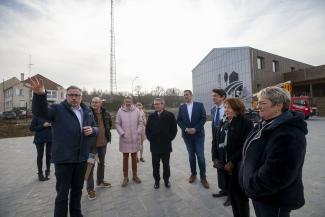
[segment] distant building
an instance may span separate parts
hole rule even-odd
[[[292,95],[299,96],[306,95],[312,97],[312,104],[316,105],[318,109],[319,116],[325,116],[325,64],[320,66],[312,67],[284,73],[283,77],[285,81],[291,81],[292,85]]]
[[[6,111],[10,111],[16,108],[24,110],[27,108],[27,110],[31,110],[32,93],[31,89],[26,87],[25,84],[26,82],[29,83],[29,79],[24,80],[24,75],[25,74],[21,73],[21,78],[20,80],[15,77],[12,78],[0,83],[0,112]],[[39,74],[32,76],[43,80],[45,88],[47,91],[47,101],[54,103],[59,103],[65,99],[65,95],[66,91],[62,86]]]
[[[196,100],[203,102],[208,114],[210,109],[213,106],[211,98],[211,90],[215,88],[221,88],[225,90],[230,98],[236,96],[246,98],[246,106],[251,107],[251,95],[268,86],[284,82],[284,73],[312,67],[312,65],[307,64],[249,47],[230,47],[228,48],[215,48],[210,51],[192,71],[193,92]]]

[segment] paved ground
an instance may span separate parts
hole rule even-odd
[[[116,131],[113,132],[113,141],[108,150],[106,173],[106,178],[114,185],[109,189],[97,189],[97,199],[89,202],[85,193],[82,198],[82,208],[85,216],[133,217],[145,217],[149,216],[156,217],[228,217],[232,216],[231,208],[222,206],[224,199],[213,199],[211,195],[217,187],[216,172],[211,163],[210,144],[211,137],[209,123],[207,123],[206,149],[207,169],[208,180],[211,186],[209,190],[204,189],[198,181],[193,184],[188,184],[187,179],[190,174],[186,150],[179,133],[174,143],[174,151],[171,157],[171,189],[166,189],[163,185],[159,190],[154,190],[148,143],[145,144],[145,155],[146,163],[139,163],[139,176],[144,183],[137,185],[131,182],[128,187],[124,188],[119,187],[122,180],[122,156],[118,151]],[[32,137],[0,140],[0,213],[0,217],[29,216],[33,217],[44,216],[53,216],[53,209],[55,194],[55,180],[54,176],[50,181],[41,183],[37,180],[36,171],[36,150],[32,142]],[[324,203],[325,199],[325,141],[325,119],[315,118],[308,121],[309,128],[308,147],[304,169],[304,177],[306,204],[303,208],[292,213],[292,217],[325,217]],[[255,216],[252,208],[250,216]]]

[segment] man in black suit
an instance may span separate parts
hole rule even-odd
[[[163,164],[163,177],[165,185],[168,189],[170,186],[169,178],[170,176],[170,165],[169,167],[170,154],[172,151],[172,141],[175,137],[177,133],[177,125],[175,117],[171,112],[164,110],[164,100],[160,98],[156,98],[154,101],[155,112],[149,115],[148,120],[146,126],[146,136],[150,143],[150,149],[152,157],[153,176],[155,180],[154,188],[158,189],[160,185],[160,171],[159,173],[160,165],[160,159]]]

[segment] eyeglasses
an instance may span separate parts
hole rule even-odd
[[[80,97],[82,95],[80,94],[67,94],[67,96],[72,97]]]

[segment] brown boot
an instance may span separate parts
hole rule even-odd
[[[206,179],[201,179],[201,182],[204,188],[209,189],[209,184]]]
[[[193,183],[196,179],[196,176],[195,175],[191,175],[189,178],[189,183]]]
[[[138,184],[142,183],[141,182],[141,180],[138,176],[134,176],[133,179],[134,182]]]
[[[133,177],[133,181],[138,184],[142,182],[141,181],[140,179],[137,175],[137,153],[131,153],[131,161]]]
[[[126,187],[127,186],[129,181],[128,176],[128,164],[129,154],[127,153],[123,153],[123,172],[124,178],[121,186],[124,187]]]
[[[127,178],[128,176],[128,164],[129,154],[127,153],[123,153],[123,172],[124,178]]]
[[[124,187],[126,187],[128,185],[129,179],[126,177],[124,177],[123,181],[121,186]]]

